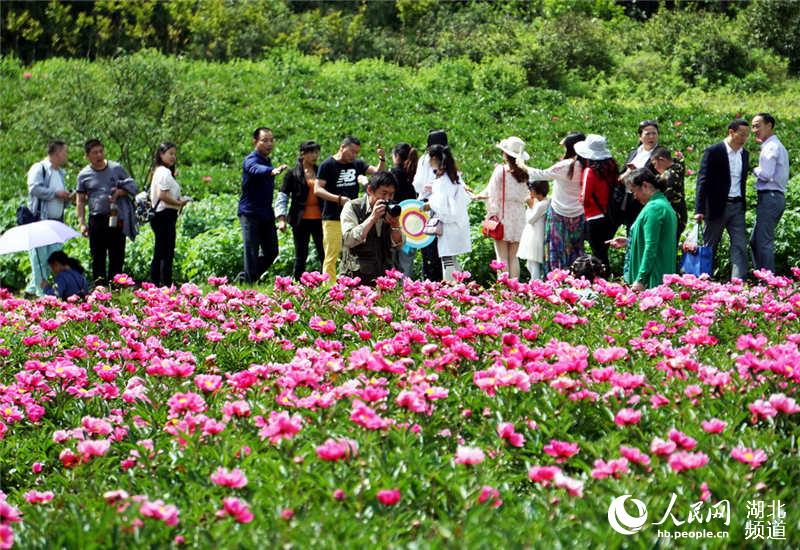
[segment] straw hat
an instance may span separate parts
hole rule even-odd
[[[526,162],[530,158],[527,152],[525,152],[525,144],[519,137],[512,136],[503,140],[495,146],[511,157],[517,159],[521,159]]]

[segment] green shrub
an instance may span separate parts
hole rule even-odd
[[[191,239],[186,256],[181,265],[181,271],[188,280],[197,281],[202,281],[211,276],[227,276],[233,279],[243,268],[243,246],[240,226],[218,227],[202,233]]]

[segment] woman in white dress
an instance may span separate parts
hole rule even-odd
[[[436,177],[425,191],[430,193],[428,206],[441,221],[443,225],[442,233],[437,240],[438,253],[442,261],[444,280],[454,281],[453,272],[461,270],[457,255],[471,252],[471,243],[468,208],[471,198],[465,186],[459,177],[456,163],[448,147],[434,144],[428,151],[430,165],[436,173]]]
[[[511,278],[519,278],[519,263],[517,259],[517,252],[525,223],[525,204],[530,194],[528,187],[528,173],[524,163],[530,157],[525,151],[525,144],[520,138],[512,136],[495,145],[503,152],[504,163],[496,166],[490,179],[486,192],[488,198],[487,216],[496,217],[503,226],[503,239],[493,241],[497,260],[504,263]]]

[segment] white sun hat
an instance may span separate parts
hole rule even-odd
[[[525,143],[520,138],[513,136],[504,139],[495,146],[513,158],[518,159],[521,159],[526,162],[530,158],[527,152],[525,152]]]
[[[579,156],[588,160],[604,160],[612,157],[607,145],[606,138],[603,136],[595,134],[589,134],[584,141],[577,142],[574,146],[575,151]]]

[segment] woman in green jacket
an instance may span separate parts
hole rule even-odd
[[[675,272],[677,251],[675,236],[677,231],[677,217],[670,203],[664,195],[664,181],[658,178],[647,168],[632,171],[626,179],[626,184],[636,200],[644,205],[631,228],[630,239],[620,236],[607,242],[618,249],[628,245],[624,269],[624,278],[635,292],[663,284],[663,275]]]

